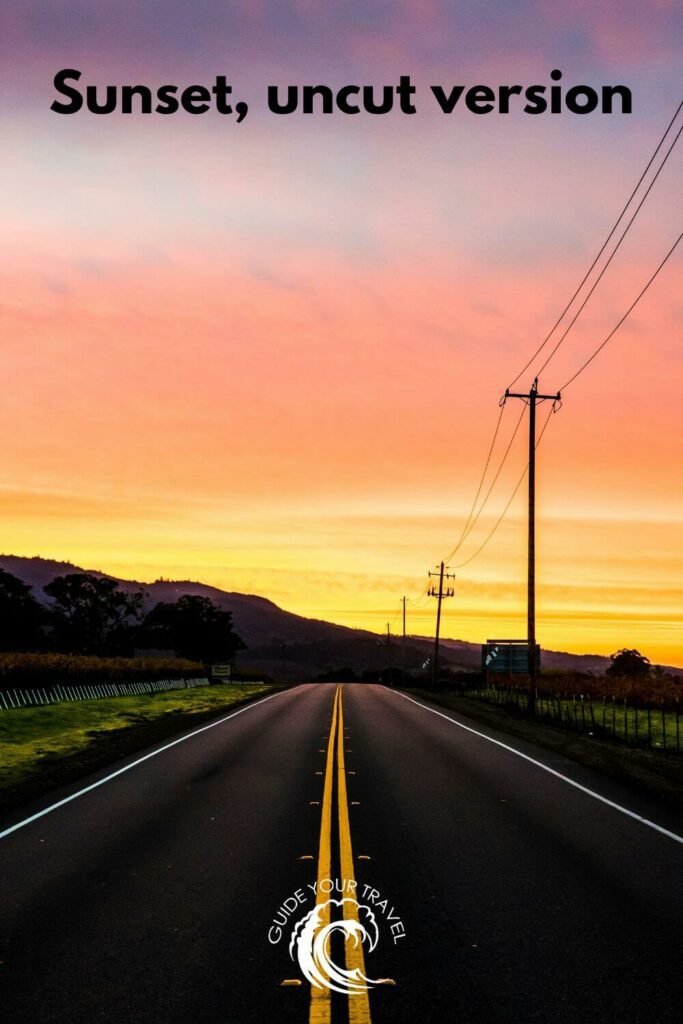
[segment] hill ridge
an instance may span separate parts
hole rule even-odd
[[[287,678],[307,679],[332,667],[346,666],[357,672],[384,668],[389,663],[399,664],[399,641],[387,652],[385,636],[365,629],[355,628],[308,617],[283,609],[267,597],[231,591],[195,580],[172,580],[161,577],[151,583],[125,579],[97,570],[83,569],[71,562],[35,556],[0,554],[0,567],[15,575],[34,588],[35,596],[40,600],[47,600],[41,589],[58,575],[74,572],[86,572],[116,580],[125,591],[143,589],[149,606],[160,601],[171,601],[186,593],[194,593],[209,597],[232,614],[235,627],[248,646],[239,656],[243,665],[280,675],[284,664]],[[599,655],[569,653],[543,650],[545,667],[581,671],[604,672],[610,659]],[[442,640],[442,657],[446,666],[472,670],[480,667],[480,645],[452,638]],[[406,666],[410,672],[419,669],[431,654],[433,638],[411,634],[406,642]]]

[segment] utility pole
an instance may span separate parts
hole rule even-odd
[[[393,656],[391,646],[391,634],[390,632],[391,626],[390,622],[387,622],[387,636],[386,641],[387,653],[387,657],[389,664],[389,685],[392,689],[394,685],[393,680]]]
[[[428,591],[429,596],[437,597],[438,601],[437,608],[437,614],[435,634],[435,644],[432,671],[433,688],[435,691],[438,687],[438,666],[441,611],[442,599],[455,596],[453,587],[449,586],[444,591],[444,579],[455,579],[455,574],[449,573],[442,560],[439,569],[435,572],[428,572],[429,577],[438,577],[439,581],[438,589],[432,585]]]
[[[528,570],[527,593],[527,632],[529,691],[527,710],[530,715],[535,714],[537,691],[536,628],[535,615],[535,501],[536,425],[536,406],[538,402],[549,400],[554,402],[561,401],[560,391],[554,395],[538,394],[538,378],[535,378],[529,393],[513,393],[506,389],[505,398],[520,398],[529,406],[529,451],[528,474]]]
[[[402,685],[405,689],[406,681],[406,596],[403,596],[402,601]]]

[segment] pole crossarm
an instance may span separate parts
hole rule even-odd
[[[537,402],[546,400],[555,401],[561,401],[561,392],[559,391],[553,395],[547,395],[541,394],[535,391],[535,398]],[[505,398],[517,398],[529,400],[531,396],[530,393],[516,393],[506,390],[505,394]]]

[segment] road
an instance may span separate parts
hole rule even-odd
[[[683,816],[563,758],[377,685],[318,685],[288,690],[150,750],[62,790],[0,824],[2,1019],[18,1024],[178,1024],[432,1022],[519,1024],[673,1024],[681,1019],[683,944]],[[379,926],[376,948],[333,933],[329,947],[334,964],[382,983],[349,996],[310,986],[288,949],[291,929],[306,912],[321,912],[321,924],[345,922],[352,929],[369,922],[368,906]],[[322,883],[329,878],[358,899],[328,909]]]

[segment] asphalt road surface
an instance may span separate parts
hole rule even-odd
[[[377,685],[304,685],[255,703],[217,722],[184,734],[181,740],[127,759],[18,812],[0,825],[2,1020],[16,1024],[178,1024],[431,1022],[523,1024],[672,1024],[683,1019],[683,816],[563,758]],[[339,971],[381,982],[347,996],[309,983],[311,960],[298,957],[315,949],[299,926],[290,958],[290,933],[309,912],[333,929],[327,951]]]

